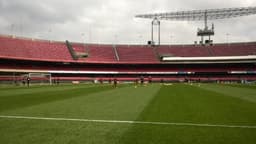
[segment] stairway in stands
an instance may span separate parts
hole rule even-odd
[[[119,55],[117,50],[116,45],[113,45],[113,49],[115,53],[116,60],[119,61],[120,61]]]

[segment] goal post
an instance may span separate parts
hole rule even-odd
[[[28,76],[31,80],[31,82],[43,84],[45,84],[50,83],[48,84],[52,85],[52,77],[50,73],[28,73],[27,78]]]

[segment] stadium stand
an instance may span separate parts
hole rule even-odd
[[[159,61],[156,56],[153,50],[153,48],[146,46],[135,46],[123,45],[119,45],[121,46],[117,46],[117,51],[119,55],[120,61],[129,62],[134,62],[141,63],[145,62],[150,63],[155,63]]]
[[[222,44],[216,45],[212,47],[209,48],[213,51],[214,56],[243,56],[252,55],[256,55],[256,43],[248,43],[242,44],[244,43],[240,43],[236,44]]]
[[[90,62],[116,62],[117,60],[114,52],[113,47],[112,45],[104,45],[82,44],[75,44],[74,42],[73,47],[76,52],[86,52],[88,53],[88,57],[83,61]]]
[[[57,78],[64,81],[73,80],[85,80],[92,81],[99,78],[106,81],[115,77],[119,80],[124,81],[133,81],[142,76],[146,77],[151,76],[153,81],[184,81],[188,80],[193,81],[207,81],[228,80],[232,81],[251,80],[256,80],[256,69],[255,60],[245,61],[223,61],[223,63],[201,63],[199,62],[195,63],[189,62],[169,63],[161,60],[160,56],[166,56],[174,58],[197,58],[201,57],[206,58],[211,57],[230,56],[235,57],[256,55],[256,43],[242,43],[218,44],[211,46],[179,45],[173,46],[162,46],[156,47],[133,45],[110,45],[94,44],[72,43],[68,45],[64,42],[49,41],[24,38],[16,38],[12,36],[0,36],[0,76],[5,75],[0,80],[13,80],[13,74],[36,73],[48,73],[52,74],[53,78]],[[81,53],[87,53],[88,57],[78,57],[74,60],[74,55]]]
[[[211,56],[211,54],[208,50],[208,47],[200,46],[188,45],[186,46],[161,46],[158,48],[157,49],[157,53],[158,51],[159,55],[167,55],[175,57],[175,56],[178,57],[207,57]]]
[[[37,40],[22,38],[17,38],[9,36],[0,36],[0,41],[1,45],[0,50],[0,57],[4,58],[21,59],[33,60],[46,61],[69,62],[90,62],[107,63],[105,62],[114,63],[124,62],[141,63],[159,63],[158,55],[166,55],[174,57],[200,57],[223,56],[239,56],[256,55],[256,43],[249,43],[227,44],[218,44],[210,47],[189,45],[181,46],[161,46],[154,49],[150,47],[146,46],[126,45],[115,45],[117,46],[110,45],[84,44],[72,43],[73,48],[75,52],[80,53],[86,52],[89,55],[88,58],[80,59],[77,61],[73,59],[71,54],[68,48],[64,42],[58,42],[41,40]]]
[[[0,57],[2,57],[14,59],[25,59],[29,60],[50,61],[70,61],[73,59],[72,58],[64,42],[56,42],[37,40],[20,38],[16,38],[10,37],[0,36],[0,41],[1,45],[0,50]]]

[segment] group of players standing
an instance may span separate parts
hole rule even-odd
[[[141,77],[134,80],[135,87],[137,87],[139,84],[144,85],[145,83],[145,79],[142,75]],[[118,82],[117,78],[114,78],[113,81],[113,85],[116,89]],[[148,79],[148,83],[152,83],[152,79],[149,75]],[[111,79],[110,78],[109,83],[112,83]],[[103,83],[103,80],[100,80],[100,83]]]

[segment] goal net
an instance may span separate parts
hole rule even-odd
[[[51,74],[47,73],[30,73],[28,74],[24,77],[28,77],[30,79],[30,83],[40,84],[44,85],[42,84],[48,84],[52,85],[52,78]]]

